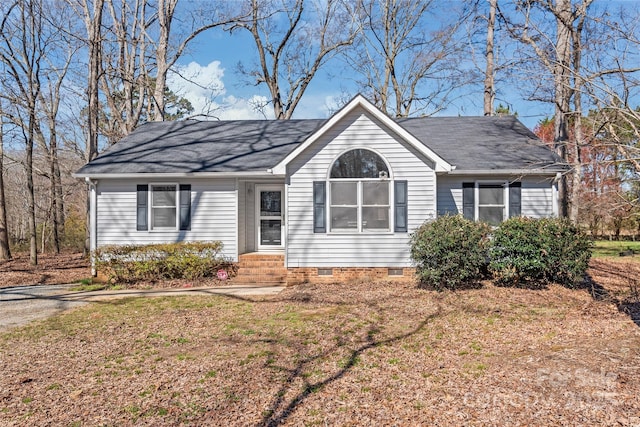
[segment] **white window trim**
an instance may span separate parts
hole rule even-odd
[[[283,251],[287,245],[286,244],[287,231],[286,228],[286,192],[286,186],[279,184],[264,184],[256,183],[254,188],[255,194],[254,198],[255,218],[255,247],[258,252],[274,252],[279,253]],[[260,191],[281,191],[281,209],[282,209],[280,217],[281,225],[281,245],[260,245],[260,221],[262,217],[260,214]],[[274,215],[272,219],[277,219]]]
[[[180,185],[175,182],[156,182],[148,184],[148,223],[149,224],[148,229],[149,232],[178,231],[179,230],[180,212]],[[154,208],[153,203],[153,188],[161,186],[175,186],[176,198],[175,196],[176,204],[175,208],[176,218],[175,225],[172,227],[153,227],[153,212]]]
[[[393,234],[394,214],[393,204],[392,202],[395,198],[393,180],[387,178],[383,179],[369,178],[335,178],[328,181],[327,213],[328,233],[333,234]],[[363,205],[363,182],[380,182],[380,181],[388,183],[389,189],[388,205]],[[357,205],[333,205],[331,202],[331,193],[332,189],[331,182],[351,182],[356,183],[357,199]],[[362,222],[362,207],[384,207],[386,206],[389,212],[389,220],[388,229],[364,229]],[[357,228],[332,228],[331,211],[334,207],[355,207],[357,210]]]
[[[503,217],[502,221],[508,220],[509,216],[509,185],[510,181],[483,180],[481,181],[475,181],[474,186],[474,220],[479,222],[479,207],[480,209],[479,192],[480,186],[487,185],[501,185],[503,188]],[[481,205],[484,207],[499,207],[502,205]]]

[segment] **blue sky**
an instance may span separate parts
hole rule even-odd
[[[269,95],[265,85],[258,86],[247,84],[236,71],[238,62],[252,63],[255,53],[255,46],[251,37],[237,30],[232,36],[221,30],[215,29],[202,34],[193,41],[188,52],[180,59],[178,66],[182,74],[197,82],[196,86],[174,76],[169,83],[172,88],[190,100],[198,110],[207,108],[205,98],[213,99],[213,104],[226,107],[213,113],[220,119],[234,119],[265,118],[262,114],[252,111],[251,100],[257,97],[266,99]],[[295,111],[294,118],[326,118],[330,113],[329,108],[337,107],[332,98],[341,94],[340,84],[346,86],[350,83],[346,78],[338,84],[328,79],[327,74],[324,70],[318,73],[303,96],[301,103]],[[207,91],[202,86],[209,87]]]
[[[240,30],[230,35],[219,28],[204,33],[194,40],[188,51],[179,61],[177,69],[194,82],[187,82],[174,75],[168,82],[172,89],[190,100],[196,109],[196,113],[211,111],[213,116],[220,119],[257,119],[265,117],[254,110],[251,105],[254,100],[267,100],[269,96],[266,86],[247,85],[236,71],[236,66],[239,61],[249,64],[255,59],[255,45],[249,34]],[[294,118],[324,118],[329,116],[332,109],[337,107],[335,100],[346,89],[352,96],[357,91],[347,72],[337,72],[331,78],[326,70],[321,70],[315,77],[302,99],[294,114]],[[524,124],[532,128],[541,120],[553,114],[553,104],[527,101],[517,87],[497,86],[499,92],[495,105],[500,103],[508,104]],[[438,115],[482,115],[482,86],[464,88],[467,93]],[[334,72],[340,65],[335,59],[328,65]],[[604,3],[608,5],[624,5],[625,1]],[[483,67],[484,63],[477,64]]]

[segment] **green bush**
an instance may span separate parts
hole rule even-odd
[[[536,219],[517,217],[504,222],[494,231],[490,251],[490,261],[489,268],[498,284],[507,285],[544,285],[553,281],[568,286],[574,286],[582,280],[587,269],[591,254],[591,240],[575,225],[568,220],[555,218]]]
[[[148,245],[119,245],[100,247],[93,255],[97,269],[106,275],[111,281],[123,283],[133,283],[139,281],[153,281],[169,279],[195,279],[215,276],[220,268],[232,272],[232,263],[220,254],[223,246],[221,242],[192,242],[187,243],[156,244]]]
[[[453,289],[475,283],[483,277],[487,262],[488,236],[491,228],[486,224],[471,221],[459,216],[442,216],[432,221],[426,222],[411,235],[411,256],[416,265],[417,275],[421,285],[435,288],[439,290],[446,289]]]

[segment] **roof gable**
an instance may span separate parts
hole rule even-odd
[[[337,112],[311,135],[301,144],[292,151],[272,169],[274,174],[283,175],[286,173],[286,166],[305,150],[319,139],[335,125],[344,118],[351,112],[358,108],[362,108],[385,126],[412,146],[418,151],[434,162],[436,172],[452,171],[453,167],[446,161],[404,128],[381,111],[367,100],[361,95],[356,95],[353,99]]]

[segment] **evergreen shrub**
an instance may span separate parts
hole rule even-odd
[[[591,255],[592,242],[590,238],[568,219],[556,218],[535,219],[520,217],[515,217],[504,222],[493,232],[489,255],[490,259],[489,268],[497,284],[506,285],[528,285],[543,286],[552,282],[571,287],[575,286],[583,280]]]
[[[234,265],[220,253],[224,244],[218,242],[199,242],[177,243],[142,245],[117,245],[101,247],[93,253],[95,264],[97,269],[108,277],[110,281],[121,283],[134,283],[140,281],[154,281],[170,279],[195,279],[215,276],[218,270],[223,269],[230,273]]]
[[[460,288],[476,283],[484,277],[487,264],[488,237],[491,230],[489,225],[464,219],[460,214],[456,216],[441,216],[434,220],[426,222],[411,235],[411,256],[416,265],[417,276],[422,287],[431,287],[439,290]]]

